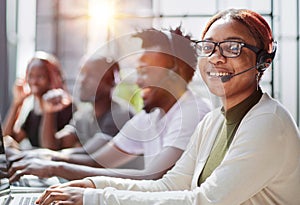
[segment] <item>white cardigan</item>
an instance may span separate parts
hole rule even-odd
[[[264,94],[260,102],[251,109],[243,119],[227,152],[222,162],[200,187],[197,187],[197,181],[209,154],[218,130],[224,118],[219,109],[212,111],[200,123],[191,139],[187,149],[174,167],[161,180],[134,180],[105,177],[90,177],[98,189],[86,189],[83,198],[84,204],[89,205],[95,204],[154,205],[168,204],[173,205],[193,204],[202,205],[236,205],[240,204],[247,205],[300,205],[300,140],[299,131],[290,114],[276,101]]]

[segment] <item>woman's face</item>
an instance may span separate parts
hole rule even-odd
[[[210,57],[201,57],[199,61],[199,66],[202,77],[205,82],[212,93],[222,98],[225,109],[228,109],[239,103],[252,94],[257,87],[256,75],[257,71],[256,69],[252,69],[249,71],[233,77],[228,81],[223,83],[220,76],[229,74],[234,75],[256,65],[256,54],[250,49],[243,47],[240,55],[235,58],[227,58],[221,55],[219,47],[216,47],[215,51]],[[255,40],[250,33],[246,26],[235,20],[220,19],[213,23],[205,35],[203,40],[209,40],[215,42],[221,42],[225,40],[234,40],[243,42],[251,45],[256,46]]]
[[[33,60],[28,68],[27,81],[28,83],[32,94],[36,96],[41,96],[47,92],[50,88],[50,81],[48,72],[46,67],[45,66],[42,62],[38,60]]]

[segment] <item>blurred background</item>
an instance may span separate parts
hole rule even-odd
[[[299,0],[293,0],[201,0],[77,0],[0,0],[0,60],[1,64],[0,77],[0,107],[3,119],[10,104],[12,85],[17,77],[24,77],[27,63],[37,49],[49,52],[57,56],[61,63],[68,87],[72,90],[79,72],[79,63],[82,56],[87,53],[93,53],[100,47],[107,44],[115,39],[120,38],[141,29],[150,27],[163,28],[175,27],[181,24],[186,32],[191,34],[195,39],[199,38],[204,25],[208,19],[219,10],[231,7],[252,9],[262,14],[271,25],[275,39],[278,43],[277,53],[272,68],[267,70],[263,78],[263,88],[287,107],[299,125],[300,117],[300,83],[299,60],[300,50],[299,44],[300,22]],[[122,47],[128,47],[133,46],[132,42],[123,39],[122,45],[118,43],[109,43],[108,49],[113,53],[121,56]],[[124,62],[120,75],[125,75],[132,67]],[[204,84],[193,83],[195,87],[200,87]],[[133,80],[128,80],[128,84],[134,84]]]

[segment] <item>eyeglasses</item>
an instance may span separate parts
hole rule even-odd
[[[238,57],[241,53],[243,47],[245,47],[251,50],[257,54],[261,49],[260,49],[256,47],[242,42],[234,41],[229,41],[216,42],[205,40],[203,41],[194,41],[197,54],[200,57],[208,57],[212,55],[215,51],[217,45],[218,46],[221,54],[223,57],[232,58]]]

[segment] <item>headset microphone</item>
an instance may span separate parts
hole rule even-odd
[[[241,72],[231,75],[222,76],[221,79],[222,82],[224,83],[228,81],[233,77],[239,75],[240,75],[251,70],[255,68],[257,68],[257,69],[260,73],[262,70],[262,72],[271,64],[269,63],[266,62],[259,64],[251,67]]]

